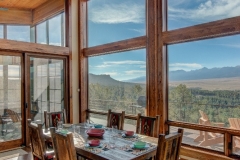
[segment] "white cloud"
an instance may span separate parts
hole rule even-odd
[[[110,65],[102,64],[104,65],[100,65],[94,66],[97,68],[104,68],[112,66]],[[92,67],[93,67],[93,66],[92,65]]]
[[[230,17],[239,16],[240,14],[240,1],[238,0],[205,0],[205,2],[201,3],[196,7],[192,9],[185,9],[175,6],[169,6],[169,17],[172,18],[178,18],[189,19],[197,21],[206,20],[213,20],[222,19]]]
[[[146,29],[129,29],[129,30],[137,32],[141,34],[146,34]]]
[[[96,68],[105,68],[118,65],[142,65],[139,67],[146,65],[146,62],[144,61],[138,61],[127,60],[123,61],[107,61],[103,62],[103,64],[95,66]],[[94,66],[90,66],[93,67],[94,67]]]
[[[200,64],[194,63],[172,63],[174,64],[169,64],[169,69],[170,71],[181,70],[182,70],[188,71],[202,68],[204,67]]]
[[[106,4],[102,6],[93,7],[89,12],[89,18],[92,22],[97,23],[117,24],[118,23],[130,23],[128,22],[137,23],[143,23],[145,19],[145,7],[144,5],[132,4],[127,4],[123,3],[125,4]]]
[[[128,70],[130,71],[126,71],[124,72],[128,75],[140,75],[138,76],[146,75],[146,71],[144,70]]]
[[[110,61],[102,62],[106,65],[142,65],[147,63],[144,61],[138,61],[126,60],[124,61]]]
[[[219,45],[233,48],[240,48],[240,44],[219,44]]]

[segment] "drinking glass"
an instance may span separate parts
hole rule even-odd
[[[115,148],[115,144],[116,138],[114,136],[110,136],[109,142],[110,146],[110,148],[113,148],[111,149]]]
[[[75,126],[74,134],[76,138],[78,138],[80,134],[81,128],[80,130],[80,126]]]
[[[116,125],[112,125],[112,135],[116,135],[118,132],[118,126]]]
[[[57,126],[57,128],[60,132],[63,128],[63,122],[62,121],[58,121]]]
[[[89,128],[90,124],[90,119],[86,119],[86,123],[85,121],[84,126],[86,128]]]

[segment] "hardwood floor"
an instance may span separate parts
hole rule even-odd
[[[29,153],[18,157],[18,160],[33,160],[32,151],[31,153],[31,148],[27,147],[23,147],[25,148],[21,148],[25,151]]]

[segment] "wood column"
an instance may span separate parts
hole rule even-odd
[[[87,46],[87,4],[87,0],[80,0],[79,3],[79,37],[79,68],[79,84],[80,88],[79,101],[80,106],[79,111],[79,122],[84,122],[86,121],[88,105],[88,58],[84,56],[84,48],[88,47]]]
[[[166,48],[163,43],[162,36],[163,30],[166,30],[166,0],[147,0],[147,115],[155,117],[156,115],[160,115],[160,122],[159,127],[160,133],[165,133],[166,129],[165,122],[167,118],[166,95],[166,91],[167,87],[166,82],[167,79],[166,66],[167,61]]]

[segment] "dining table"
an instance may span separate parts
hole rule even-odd
[[[99,137],[92,137],[87,134],[87,131],[92,128],[94,128],[94,124],[79,123],[81,124],[74,124],[62,129],[56,130],[60,133],[66,134],[68,131],[73,133],[74,144],[76,151],[77,155],[88,159],[99,160],[142,160],[147,159],[156,155],[157,146],[158,138],[143,135],[139,134],[135,134],[132,136],[125,136],[123,130],[118,130],[106,127],[103,127],[104,131],[103,136]],[[134,148],[134,143],[140,141],[146,142],[145,148],[138,149]],[[51,141],[51,135],[49,130],[43,129],[43,135],[46,140]],[[87,143],[92,140],[96,140],[100,140],[100,145],[96,147],[92,147]]]

